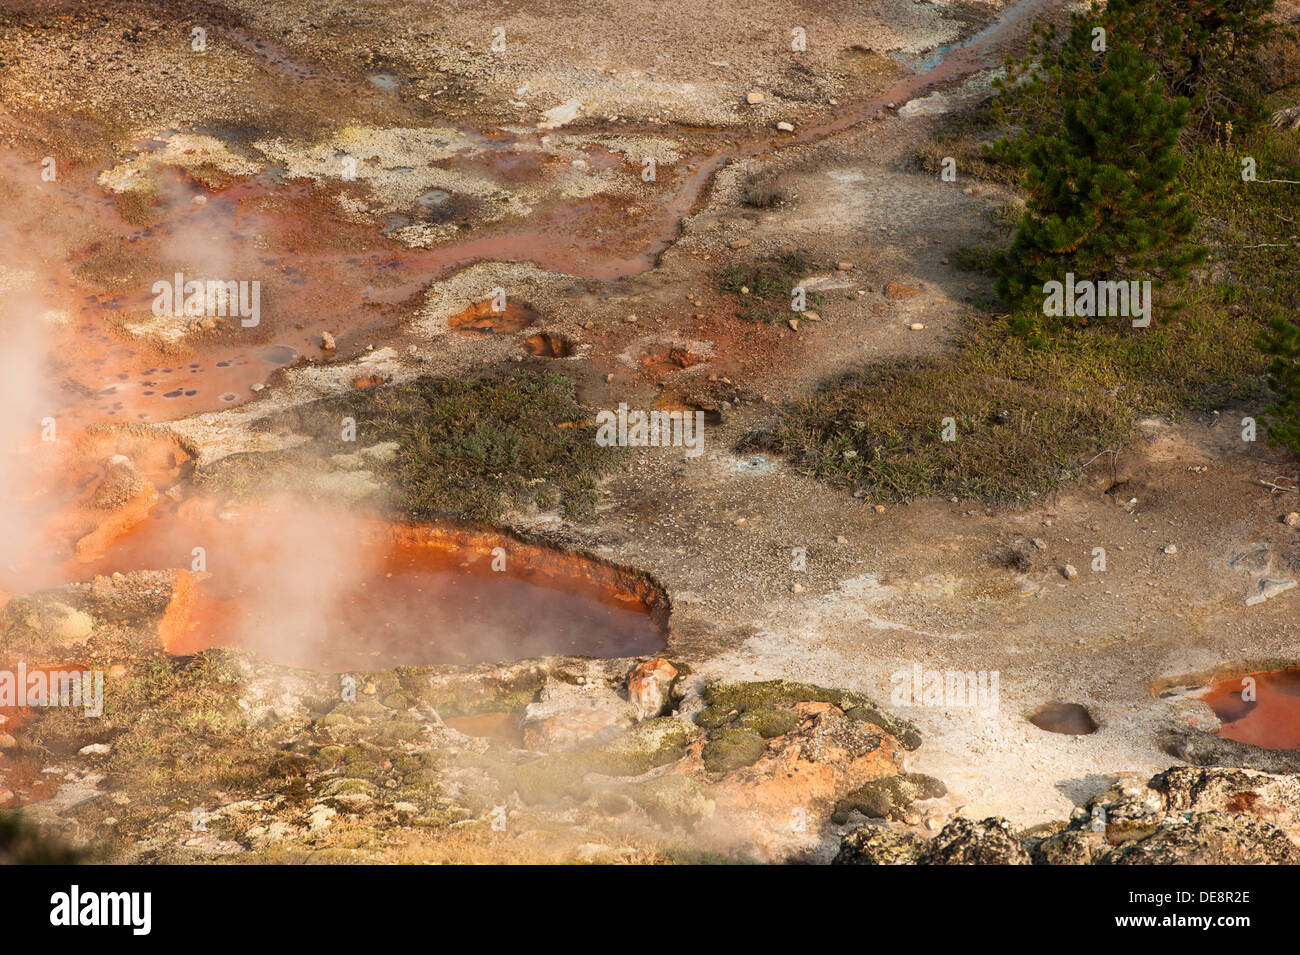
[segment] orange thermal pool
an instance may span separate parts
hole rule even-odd
[[[1254,673],[1222,680],[1213,684],[1202,698],[1222,721],[1219,736],[1269,749],[1300,749],[1300,667]]]
[[[390,668],[397,665],[468,664],[554,655],[621,657],[658,652],[664,645],[661,627],[667,609],[657,587],[640,577],[602,562],[487,531],[432,525],[402,525],[287,506],[264,505],[235,515],[196,509],[149,522],[116,544],[98,571],[194,566],[175,596],[163,638],[169,652],[184,656],[210,647],[241,647],[275,663],[328,672]]]

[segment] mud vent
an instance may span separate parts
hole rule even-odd
[[[1300,749],[1300,667],[1245,674],[1220,680],[1211,684],[1200,698],[1209,705],[1221,722],[1218,736],[1272,750]]]
[[[292,588],[274,574],[205,575],[187,594],[174,595],[163,646],[174,655],[188,655],[213,647],[239,647],[269,661],[310,670],[336,672],[386,669],[401,665],[470,664],[557,655],[619,657],[659,653],[669,606],[660,588],[646,577],[610,564],[491,532],[457,527],[390,525],[374,522],[359,536],[355,558],[308,587],[309,600],[294,605]]]
[[[1029,721],[1038,728],[1051,732],[1068,735],[1086,735],[1094,733],[1098,727],[1086,708],[1081,705],[1073,703],[1056,703],[1041,707],[1029,717]]]
[[[569,357],[573,352],[573,345],[562,336],[551,333],[543,333],[527,337],[521,345],[525,353],[529,355],[546,358],[560,358]]]
[[[448,321],[448,327],[459,332],[471,334],[493,334],[518,332],[534,324],[539,317],[537,312],[526,304],[507,303],[503,312],[493,311],[493,303],[490,299],[479,303],[451,317]]]
[[[685,369],[708,361],[705,357],[695,353],[684,347],[673,345],[657,345],[646,349],[641,355],[639,361],[643,368],[656,373],[661,373]]]

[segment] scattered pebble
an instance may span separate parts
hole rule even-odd
[[[1173,555],[1177,554],[1177,546],[1171,543],[1161,547],[1161,552],[1166,555]]]
[[[763,102],[764,98],[764,93],[757,91],[751,91],[745,94],[745,102],[750,105],[755,105]]]
[[[1067,564],[1061,569],[1061,574],[1065,579],[1070,580],[1077,578],[1078,572],[1076,568],[1073,565]]]
[[[794,132],[794,126],[787,122],[778,122],[776,125],[777,130],[785,132]]]
[[[320,345],[321,349],[325,351],[334,351],[336,348],[336,342],[332,334],[327,331],[322,333]]]

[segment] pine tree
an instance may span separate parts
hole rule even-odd
[[[1263,417],[1268,429],[1270,443],[1283,447],[1293,453],[1300,454],[1300,324],[1278,314],[1269,320],[1269,330],[1261,336],[1258,345],[1265,354],[1272,356],[1268,377],[1275,396]]]
[[[1161,79],[1152,75],[1135,46],[1123,41],[1113,42],[1105,52],[1093,52],[1091,28],[1077,23],[1046,69],[1046,80],[1061,96],[1061,124],[1035,128],[1007,147],[1026,162],[1026,208],[1010,249],[998,257],[998,292],[1008,303],[1023,304],[1039,293],[1047,280],[1063,280],[1067,271],[1086,279],[1135,278],[1140,274],[1164,278],[1180,278],[1202,252],[1187,242],[1196,216],[1175,185],[1182,158],[1175,148],[1190,105],[1185,98],[1170,98]]]
[[[1105,5],[1094,2],[1088,11],[1071,15],[1071,40],[1080,29],[1091,37],[1094,29],[1102,29],[1108,46],[1121,41],[1136,47],[1149,72],[1160,79],[1171,96],[1189,99],[1189,131],[1204,138],[1221,138],[1223,124],[1230,123],[1239,134],[1267,119],[1263,94],[1273,86],[1285,85],[1286,76],[1272,82],[1260,53],[1273,39],[1290,34],[1272,15],[1276,0],[1109,0]],[[1057,36],[1054,28],[1037,25],[1029,59],[1009,60],[994,113],[1009,123],[1041,128],[1058,121],[1062,107]],[[1087,64],[1071,63],[1072,68]]]

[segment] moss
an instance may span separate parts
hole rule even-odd
[[[696,716],[697,725],[712,731],[728,725],[753,727],[756,732],[765,730],[770,733],[789,723],[789,717],[771,715],[802,702],[816,702],[829,703],[839,707],[851,718],[871,722],[897,738],[905,749],[914,750],[922,741],[918,730],[910,723],[881,712],[873,701],[861,694],[791,681],[776,680],[750,683],[714,683],[706,686],[702,696],[708,706]]]
[[[676,825],[691,828],[712,814],[715,808],[706,786],[695,779],[681,775],[668,775],[627,786],[621,791],[644,809],[649,816],[661,825]]]
[[[340,778],[331,781],[325,786],[322,796],[327,797],[363,795],[373,797],[378,796],[379,790],[373,783],[363,779],[351,778]]]
[[[322,768],[327,769],[332,768],[340,763],[344,760],[346,751],[343,746],[330,744],[322,747],[316,753],[317,764]]]
[[[509,769],[505,774],[523,800],[530,803],[551,802],[566,798],[585,799],[595,790],[583,778],[589,774],[616,777],[629,777],[642,775],[657,767],[681,758],[695,733],[688,724],[669,716],[645,721],[601,747],[589,751],[545,756]]]
[[[419,758],[411,755],[403,755],[393,761],[393,767],[396,772],[403,774],[411,773],[423,768],[423,764]]]
[[[791,732],[797,728],[800,722],[798,714],[790,710],[765,708],[745,712],[736,721],[737,728],[754,730],[764,739],[770,739]]]
[[[831,817],[834,823],[842,824],[848,821],[853,812],[857,811],[870,818],[899,820],[915,800],[941,797],[947,793],[946,786],[939,780],[926,775],[913,773],[886,777],[871,781],[848,794],[837,802]]]
[[[753,764],[761,758],[766,748],[763,737],[756,731],[748,729],[732,729],[724,728],[711,733],[707,742],[700,753],[705,766],[710,771],[716,773],[724,773]]]
[[[689,724],[672,717],[659,717],[642,722],[604,746],[601,751],[608,757],[623,759],[637,768],[637,774],[679,759],[684,755],[686,747],[696,734]]]
[[[466,716],[495,712],[515,712],[534,702],[547,680],[547,672],[540,667],[530,666],[503,678],[495,674],[487,677],[458,675],[447,679],[447,667],[399,667],[396,671],[401,681],[402,693],[416,703],[431,706],[444,718]]]
[[[368,736],[373,741],[379,744],[392,744],[414,740],[423,735],[426,725],[415,721],[403,720],[393,720],[378,725]]]

